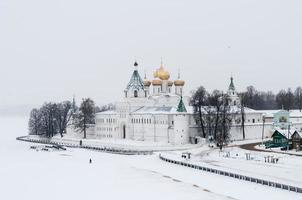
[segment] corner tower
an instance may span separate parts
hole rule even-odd
[[[189,143],[189,115],[184,104],[182,96],[181,96],[178,104],[176,113],[174,115],[174,144],[180,145],[181,144],[185,144]]]

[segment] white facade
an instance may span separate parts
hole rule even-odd
[[[135,69],[129,83],[124,92],[124,97],[121,101],[116,103],[116,110],[101,112],[96,114],[96,122],[94,132],[88,136],[100,139],[105,138],[124,139],[143,141],[161,142],[175,144],[186,144],[192,142],[198,134],[198,129],[193,114],[193,108],[189,106],[189,97],[183,97],[183,90],[185,83],[179,76],[177,80],[173,81],[169,80],[171,75],[162,66],[154,72],[154,80],[150,81],[146,79],[142,81],[137,69],[137,63],[135,63]],[[268,111],[257,111],[245,107],[245,139],[257,139],[262,138],[262,133],[265,138],[270,137],[273,132],[273,123]],[[234,120],[231,130],[231,140],[239,140],[243,138],[241,123],[241,116],[235,109],[239,110],[240,101],[234,86],[232,77],[231,82],[227,93],[230,99],[230,104],[234,110]],[[292,118],[293,124],[297,128],[301,129],[302,125],[302,114],[295,113],[295,116]],[[183,102],[185,110],[179,110],[179,104]],[[262,122],[264,117],[265,123]]]

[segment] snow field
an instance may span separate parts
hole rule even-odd
[[[185,199],[192,200],[203,199],[207,200],[218,199],[242,199],[246,200],[266,197],[269,199],[302,199],[301,195],[291,192],[279,190],[221,176],[199,171],[184,167],[178,166],[161,161],[156,154],[149,156],[128,156],[111,154],[91,151],[80,149],[69,149],[66,151],[59,151],[47,152],[31,150],[30,146],[35,144],[16,141],[15,137],[26,134],[27,130],[27,119],[21,118],[1,118],[0,123],[2,129],[1,133],[2,143],[0,146],[0,185],[1,191],[0,195],[1,199],[45,200],[62,199],[70,199],[74,200],[81,199],[129,199],[133,200],[140,199],[153,200],[157,199],[174,200],[181,200]],[[88,162],[92,157],[92,165]]]

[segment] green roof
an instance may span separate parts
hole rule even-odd
[[[184,106],[182,95],[180,101],[178,105],[177,112],[187,112],[185,105]]]
[[[235,90],[234,82],[233,81],[233,77],[231,77],[231,81],[229,86],[229,90]]]
[[[144,90],[144,85],[143,81],[140,76],[137,70],[138,69],[135,69],[129,82],[126,89],[129,90],[129,89],[138,90]],[[135,65],[136,66],[137,66],[136,62]]]

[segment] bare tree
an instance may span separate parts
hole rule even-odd
[[[302,89],[300,86],[296,88],[295,92],[294,96],[295,94],[295,99],[296,109],[297,107],[300,111],[301,113],[302,109]]]
[[[283,89],[279,91],[279,92],[276,97],[276,101],[279,108],[284,108],[282,109],[288,110],[292,109],[294,105],[294,95],[291,90],[290,87],[287,91]]]
[[[191,99],[190,102],[194,109],[194,116],[196,121],[199,126],[200,124],[202,136],[205,138],[206,136],[204,120],[204,111],[203,107],[207,105],[207,93],[204,87],[202,86],[200,86],[193,94]]]
[[[245,120],[246,116],[245,109],[246,102],[247,102],[249,97],[247,93],[242,93],[238,96],[240,96],[240,106],[239,104],[240,109],[241,123],[242,135],[242,139],[245,140]]]
[[[93,101],[89,98],[85,99],[84,98],[80,106],[78,114],[76,115],[75,126],[79,131],[84,133],[84,138],[86,138],[86,133],[88,126],[88,124],[94,124],[95,122],[95,105]]]
[[[217,134],[219,122],[221,107],[223,103],[223,92],[218,90],[215,90],[209,95],[208,100],[208,105],[212,108],[210,109],[212,113],[209,113],[211,117],[215,119],[213,120],[211,120],[211,122],[213,121],[214,122],[213,126],[213,136],[216,141],[217,137]],[[215,116],[212,116],[213,115]]]
[[[46,103],[41,107],[40,111],[41,117],[41,125],[40,132],[41,130],[41,135],[45,135],[47,137],[53,137],[58,132],[58,128],[56,120],[57,110],[57,104],[53,103]]]
[[[222,100],[222,102],[220,110],[220,117],[221,129],[220,133],[221,133],[218,138],[218,140],[220,144],[228,142],[230,137],[230,131],[233,117],[231,112],[231,108],[228,102],[229,102],[228,96],[223,94],[221,102]]]
[[[215,112],[215,108],[211,106],[206,106],[203,108],[205,112],[203,117],[203,121],[205,129],[205,135],[208,136],[213,136],[214,140],[216,139],[215,126],[217,112]]]
[[[245,102],[245,106],[253,109],[260,110],[275,109],[277,108],[276,101],[276,96],[270,91],[267,92],[259,91],[253,86],[248,86],[246,90],[246,91],[242,92],[245,94],[246,98]]]
[[[28,123],[29,129],[29,134],[32,135],[39,135],[42,133],[40,132],[41,126],[41,113],[38,109],[34,108],[35,109],[32,109],[30,113],[29,124]]]
[[[59,130],[58,130],[61,136],[62,137],[63,137],[63,133],[66,133],[66,129],[69,122],[73,115],[72,103],[69,101],[64,101],[64,102],[57,104],[56,120],[57,124]]]

